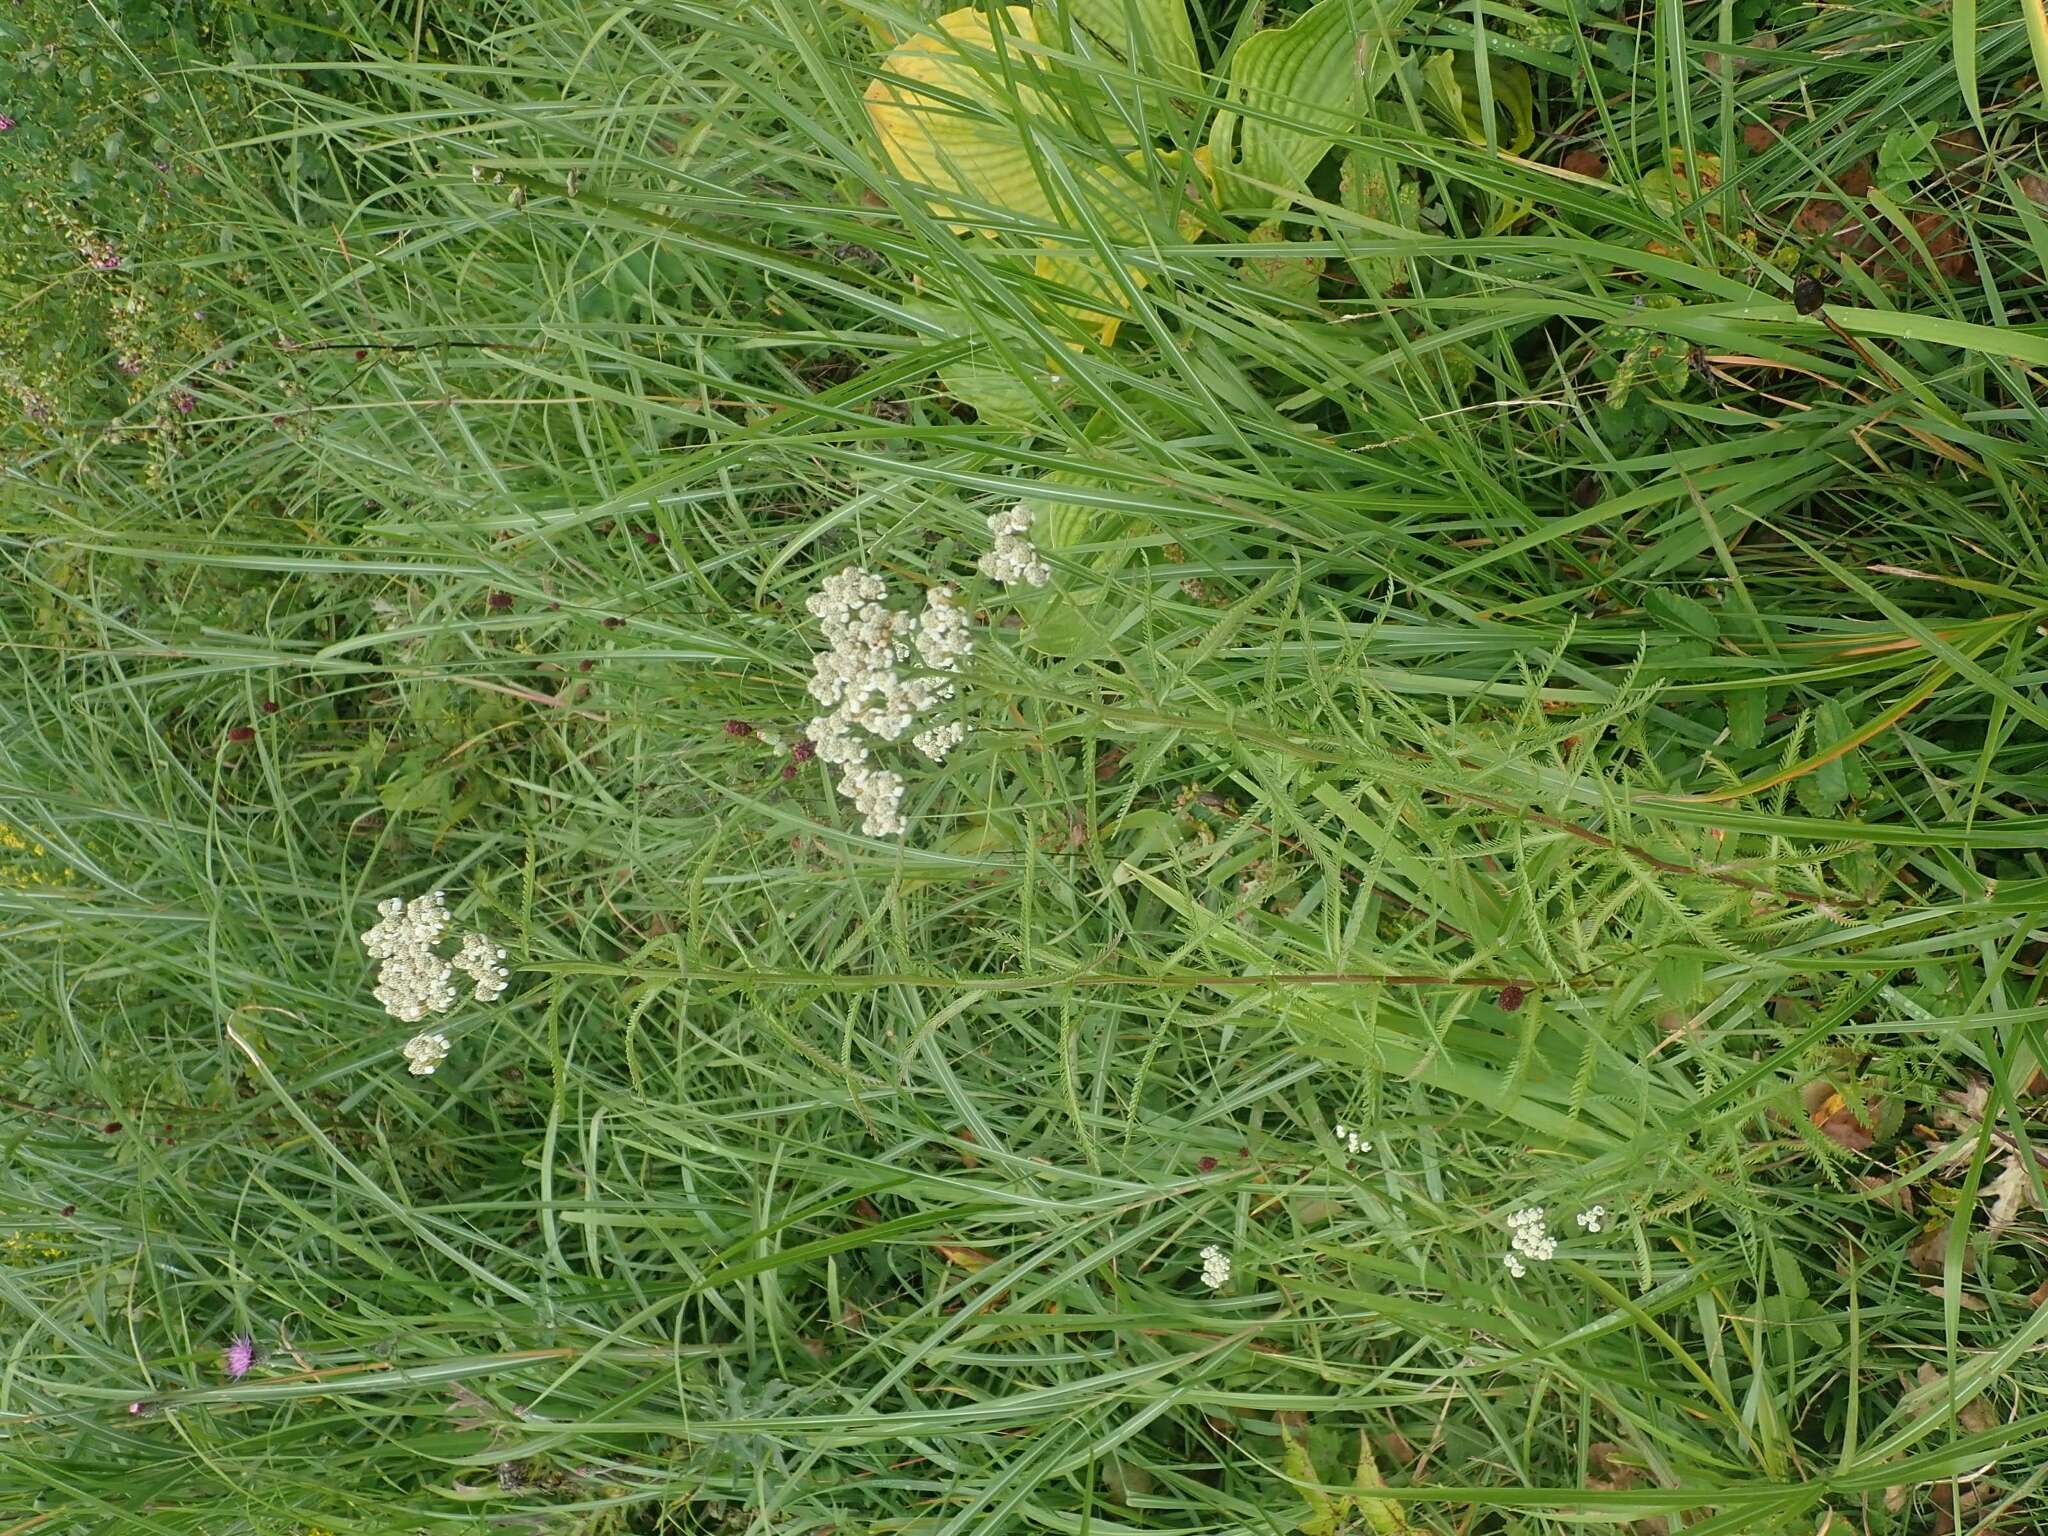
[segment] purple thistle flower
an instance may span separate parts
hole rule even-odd
[[[0,133],[12,131],[17,126],[17,120],[9,115],[0,112]]]
[[[222,1369],[230,1381],[240,1380],[257,1361],[258,1352],[251,1335],[245,1332],[233,1337],[227,1346],[222,1359]]]

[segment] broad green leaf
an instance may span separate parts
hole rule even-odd
[[[1268,219],[1254,229],[1246,246],[1240,269],[1256,288],[1292,303],[1309,304],[1316,299],[1325,263],[1321,255],[1305,256],[1289,254],[1287,247],[1294,229],[1278,220]],[[1272,247],[1271,251],[1260,253],[1260,246]]]
[[[1321,0],[1288,25],[1259,32],[1239,47],[1231,63],[1227,109],[1218,112],[1211,130],[1212,171],[1229,201],[1268,207],[1301,187],[1338,137],[1356,128],[1367,104],[1390,77],[1397,60],[1384,38],[1413,5],[1411,0]]]
[[[1174,120],[1186,123],[1194,114],[1196,100],[1203,94],[1202,73],[1185,0],[1052,0],[1049,34],[1059,36],[1058,20],[1068,21],[1088,39],[1147,82],[1156,82],[1166,89],[1147,92],[1141,98],[1155,133]]]
[[[1743,752],[1752,751],[1762,743],[1766,722],[1766,696],[1761,688],[1749,687],[1731,693],[1727,701],[1727,716],[1730,739],[1737,750]]]
[[[1472,144],[1484,147],[1490,140],[1482,117],[1476,70],[1470,55],[1448,50],[1436,54],[1422,67],[1425,93],[1431,105]],[[1489,60],[1489,72],[1496,118],[1505,112],[1510,131],[1492,136],[1504,151],[1519,155],[1534,143],[1534,94],[1528,69],[1512,60]]]
[[[1368,150],[1353,149],[1346,152],[1340,184],[1340,201],[1345,209],[1375,223],[1410,230],[1419,228],[1420,194],[1417,183],[1400,179],[1398,163]],[[1399,255],[1348,258],[1354,275],[1369,293],[1384,295],[1398,291],[1411,276],[1407,260]]]
[[[1398,1501],[1376,1495],[1386,1486],[1378,1470],[1367,1433],[1362,1428],[1359,1432],[1359,1453],[1354,1482],[1356,1507],[1376,1536],[1399,1536],[1411,1529]]]
[[[1660,626],[1668,630],[1711,641],[1719,636],[1718,620],[1710,608],[1692,597],[1652,588],[1644,594],[1644,608]]]
[[[1339,1536],[1344,1512],[1323,1488],[1305,1442],[1292,1433],[1283,1435],[1283,1473],[1295,1487],[1308,1506],[1308,1513],[1294,1523],[1294,1529],[1308,1536]]]

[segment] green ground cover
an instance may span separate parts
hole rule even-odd
[[[946,20],[905,0],[265,0],[171,5],[28,0],[0,10],[0,824],[0,1317],[0,1533],[1061,1533],[2020,1533],[2042,1529],[2048,1419],[2042,961],[2048,957],[2048,558],[2043,529],[2048,207],[2038,0],[1903,4],[1072,0]],[[973,643],[940,665],[870,611],[924,727],[958,724],[943,764],[854,728],[877,801],[854,806],[809,684],[831,620],[807,602],[849,565]],[[378,902],[432,891],[506,954],[504,996],[401,1019],[375,997]],[[406,1070],[419,1034],[446,1036],[435,1072]]]

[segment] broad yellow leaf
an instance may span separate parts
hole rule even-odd
[[[1134,92],[1109,79],[1103,83],[1111,96],[1140,106],[1148,129],[1156,134],[1171,123],[1191,121],[1204,85],[1186,0],[1051,0],[1046,26],[1049,35],[1062,36],[1061,23],[1072,25],[1087,43],[1136,76],[1150,88]]]
[[[1014,95],[1006,94],[990,14],[965,8],[948,13],[892,51],[864,95],[868,112],[893,168],[906,180],[925,190],[935,212],[956,221],[960,216],[951,199],[1053,222],[1053,209],[1023,139],[1021,119],[1046,112],[1042,97],[1022,77],[1014,79]],[[1030,10],[1013,6],[991,14],[1002,18],[1014,77],[1025,74],[1024,57],[1037,54],[1037,31]],[[965,233],[970,225],[955,221],[955,231]]]
[[[1046,94],[1031,84],[1034,73],[1059,66],[1044,51],[1033,14],[1020,6],[997,11],[954,10],[891,52],[865,96],[868,112],[892,167],[959,233],[975,230],[996,238],[1003,216],[1070,234],[1041,236],[1044,252],[1035,261],[1037,275],[1079,297],[1064,307],[1090,320],[1105,343],[1112,341],[1128,308],[1124,286],[1084,237],[1092,233],[1116,245],[1143,244],[1148,214],[1159,210],[1163,189],[1143,179],[1147,161],[1142,151],[1113,158],[1060,153],[1055,141],[1070,128]],[[1144,272],[1131,267],[1126,274],[1135,287],[1147,281]],[[1011,61],[1005,78],[998,45]]]

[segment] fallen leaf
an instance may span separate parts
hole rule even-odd
[[[1915,1270],[1923,1274],[1941,1274],[1944,1268],[1944,1257],[1951,1227],[1947,1218],[1938,1217],[1927,1225],[1908,1247],[1907,1254],[1908,1261]]]
[[[2010,1227],[2022,1211],[2034,1203],[2033,1186],[2027,1170],[2018,1157],[2009,1158],[2001,1172],[1982,1193],[1990,1194],[1991,1202],[1987,1223],[1989,1232],[1995,1235]]]
[[[1577,149],[1565,153],[1560,163],[1562,168],[1575,174],[1597,179],[1605,179],[1608,167],[1606,157],[1597,150]]]
[[[1910,1184],[1899,1183],[1879,1175],[1857,1175],[1854,1181],[1870,1198],[1902,1214],[1912,1215],[1914,1207],[1912,1188]]]
[[[1597,1475],[1589,1480],[1589,1487],[1609,1491],[1624,1491],[1634,1487],[1639,1482],[1639,1469],[1622,1458],[1625,1454],[1623,1447],[1611,1442],[1601,1441],[1592,1443],[1588,1448],[1589,1464]]]
[[[1875,1141],[1875,1126],[1858,1119],[1839,1092],[1832,1092],[1810,1116],[1813,1127],[1847,1151],[1858,1152],[1867,1150]],[[1870,1103],[1869,1107],[1874,1113],[1875,1105]]]

